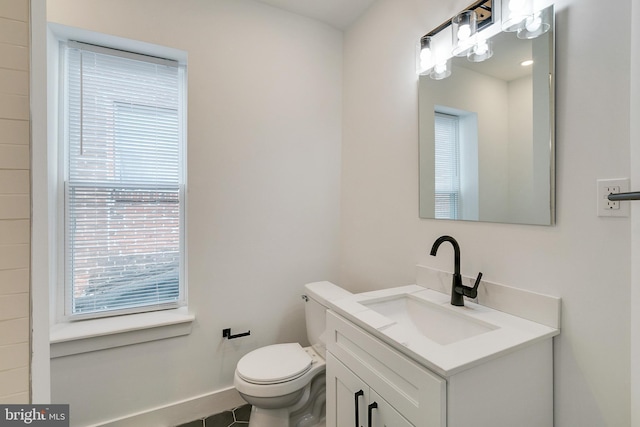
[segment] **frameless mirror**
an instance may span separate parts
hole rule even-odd
[[[427,218],[544,225],[551,225],[554,221],[554,31],[552,18],[551,30],[531,40],[517,38],[514,32],[502,32],[491,38],[493,45],[493,57],[483,62],[469,62],[466,57],[453,57],[451,76],[440,81],[421,74],[419,83],[420,169],[420,218]]]

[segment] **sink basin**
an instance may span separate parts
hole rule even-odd
[[[374,338],[379,339],[401,353],[442,376],[448,378],[473,366],[559,334],[559,329],[519,317],[487,306],[468,301],[462,307],[450,305],[451,295],[417,285],[406,285],[338,297],[327,301],[331,310],[370,334]],[[337,341],[349,338],[338,334]],[[548,304],[558,309],[558,304]],[[366,351],[364,341],[362,351]]]
[[[360,301],[361,304],[393,321],[407,332],[409,336],[417,334],[427,338],[441,345],[447,345],[497,329],[499,327],[464,315],[460,309],[456,311],[428,301],[414,297],[410,294],[402,294],[382,300]]]

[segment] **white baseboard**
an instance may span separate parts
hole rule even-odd
[[[173,403],[108,421],[96,424],[89,427],[138,427],[142,426],[169,427],[175,426],[225,411],[246,404],[234,387],[216,391]]]

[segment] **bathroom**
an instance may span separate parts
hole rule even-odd
[[[246,352],[271,343],[305,341],[303,295],[305,283],[328,279],[354,293],[416,283],[416,264],[452,271],[449,256],[430,257],[429,250],[435,238],[446,233],[456,237],[462,249],[462,273],[471,276],[482,270],[488,280],[562,298],[562,332],[554,341],[554,415],[556,427],[640,425],[640,371],[631,361],[640,357],[639,262],[637,207],[630,218],[596,217],[596,179],[629,177],[637,184],[640,158],[637,100],[640,33],[631,25],[631,17],[640,18],[640,7],[630,1],[558,0],[556,10],[556,224],[543,226],[425,220],[418,217],[418,111],[415,43],[421,35],[468,5],[467,0],[376,0],[352,20],[331,25],[253,0],[49,0],[32,2],[33,68],[45,61],[46,54],[39,42],[46,38],[46,21],[188,51],[188,195],[187,232],[189,313],[195,315],[188,335],[50,358],[48,288],[38,206],[42,206],[43,187],[36,185],[46,162],[42,116],[33,112],[34,231],[32,236],[33,364],[31,388],[35,402],[71,403],[73,425],[99,425],[171,407],[173,412],[192,411],[194,419],[243,404],[232,391],[235,364]],[[231,327],[234,332],[252,331],[249,337],[230,341],[222,339],[220,330]],[[32,102],[43,103],[44,87],[36,80],[31,90]]]

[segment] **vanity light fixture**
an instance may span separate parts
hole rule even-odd
[[[515,32],[522,27],[526,18],[534,13],[533,6],[533,0],[503,0],[501,9],[502,13],[502,30],[506,32]]]
[[[451,74],[451,60],[450,58],[445,61],[439,61],[435,64],[431,70],[430,74],[429,74],[432,79],[436,80],[440,80],[450,76]]]
[[[416,70],[419,75],[428,75],[432,78],[437,80],[445,78],[451,75],[451,56],[467,56],[471,62],[479,62],[491,57],[492,53],[489,37],[481,37],[480,31],[494,23],[492,4],[500,0],[478,0],[464,11],[458,14],[421,38],[417,46],[416,63]]]
[[[477,16],[475,11],[471,10],[465,10],[452,18],[452,42],[453,48],[451,53],[455,56],[466,56],[475,43],[477,28]]]
[[[517,32],[518,38],[525,39],[533,39],[547,32],[550,28],[550,23],[549,8],[542,10],[535,9],[534,0],[503,0],[501,9],[502,13],[502,30],[506,32]]]
[[[550,7],[540,10],[535,9],[534,0],[478,0],[466,9],[422,37],[419,42],[416,66],[419,75],[428,75],[432,78],[437,80],[445,78],[451,75],[451,57],[456,56],[466,56],[470,62],[481,62],[491,58],[493,54],[491,37],[502,31],[509,32],[516,32],[519,39],[534,39],[550,30],[553,17]]]
[[[420,42],[417,65],[418,73],[420,75],[424,74],[430,70],[434,66],[433,59],[433,52],[431,48],[432,39],[431,36],[423,36],[420,40]]]
[[[490,58],[493,54],[492,46],[492,42],[490,39],[478,38],[477,42],[467,54],[468,60],[472,62],[481,62],[486,60]]]
[[[550,12],[550,8],[547,8],[541,11],[536,11],[527,17],[524,21],[522,25],[517,31],[517,37],[521,39],[533,39],[549,31],[551,19]]]

